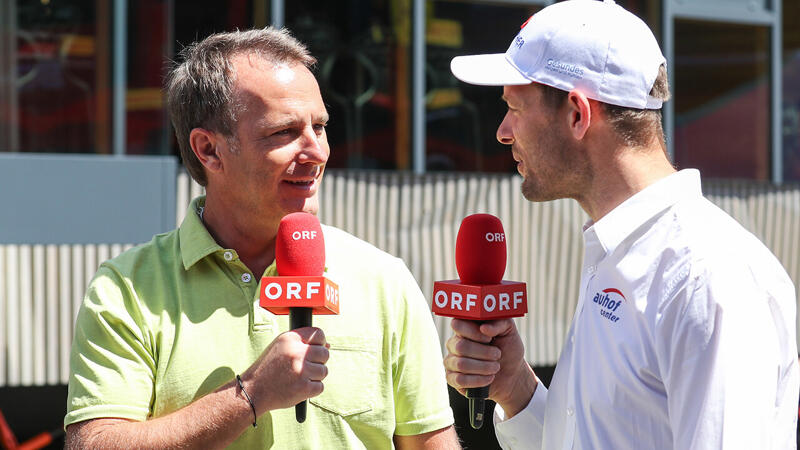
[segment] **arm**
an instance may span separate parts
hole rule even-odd
[[[502,407],[507,419],[513,417],[528,405],[538,385],[534,372],[524,359],[524,346],[512,319],[504,319],[480,323],[466,320],[452,319],[451,326],[455,333],[446,343],[448,353],[444,360],[447,382],[464,396],[467,388],[480,387],[490,385],[489,397]]]
[[[440,450],[460,450],[461,448],[454,427],[451,426],[443,429],[421,434],[408,436],[402,436],[394,435],[394,446],[400,450],[419,449]]]
[[[93,448],[222,448],[230,444],[253,423],[253,410],[236,382],[232,380],[212,393],[201,398],[181,409],[165,416],[145,421],[137,421],[115,418],[99,418],[72,424],[67,427],[66,447],[70,449]],[[321,330],[314,328],[304,328],[280,334],[264,352],[260,358],[241,376],[245,389],[252,399],[258,416],[272,409],[286,408],[322,392],[323,388],[321,381],[328,373],[324,364],[328,358],[325,337]]]
[[[392,346],[393,361],[392,368],[394,383],[393,389],[395,413],[394,443],[401,448],[460,448],[457,436],[452,426],[454,422],[444,371],[438,334],[428,305],[414,278],[403,264],[398,261],[400,268],[395,272],[401,275],[397,279],[400,285],[388,291],[400,293],[400,297],[391,302],[394,306],[394,334],[396,338]]]
[[[172,447],[191,448],[222,448],[234,441],[247,427],[252,426],[252,412],[235,381],[222,387],[215,392],[199,399],[186,407],[166,416],[142,422],[113,418],[94,419],[69,425],[66,430],[66,449],[99,448],[115,449],[132,448],[168,448]]]
[[[794,442],[796,430],[794,406],[797,396],[798,377],[794,354],[794,294],[789,286],[783,294],[775,294],[764,289],[748,274],[745,266],[733,268],[718,263],[713,271],[700,269],[682,291],[664,307],[662,316],[656,327],[656,345],[668,402],[669,418],[673,432],[675,448],[693,449],[706,448],[786,448],[786,444]]]

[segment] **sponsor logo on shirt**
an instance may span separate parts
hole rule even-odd
[[[627,301],[622,293],[618,289],[612,288],[608,288],[596,293],[592,301],[599,306],[599,312],[601,316],[615,323],[621,319],[616,313],[623,301]]]

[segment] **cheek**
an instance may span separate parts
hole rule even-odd
[[[321,146],[326,157],[326,161],[328,160],[327,159],[330,155],[330,148],[329,144],[327,140],[327,136],[323,135],[321,140],[320,141],[320,146]]]

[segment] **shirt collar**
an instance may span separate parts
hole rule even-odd
[[[205,201],[205,196],[201,196],[192,200],[187,210],[187,213],[179,229],[180,247],[184,268],[187,270],[200,260],[213,253],[222,249],[216,242],[207,230],[198,213],[200,208],[204,207]]]
[[[683,199],[702,196],[700,177],[699,171],[695,169],[685,169],[661,179],[643,189],[626,200],[595,223],[587,222],[584,228],[587,231],[593,230],[607,254],[612,253],[621,242],[646,222],[662,211],[666,209]]]

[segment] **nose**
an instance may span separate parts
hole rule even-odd
[[[299,157],[299,161],[303,163],[322,164],[326,163],[329,155],[329,149],[326,136],[324,129],[320,132],[316,131],[313,126],[308,126],[303,131],[301,138],[301,151]]]
[[[509,113],[506,113],[501,123],[498,127],[496,134],[496,139],[502,144],[509,145],[513,144],[514,140],[512,130],[510,124]]]

